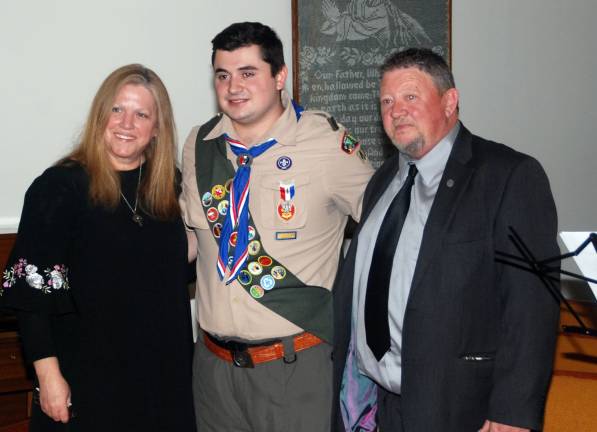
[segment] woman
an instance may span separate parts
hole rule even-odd
[[[95,96],[80,143],[71,153],[36,179],[27,191],[17,239],[0,288],[0,305],[17,310],[26,356],[33,364],[37,378],[39,405],[34,405],[30,431],[194,431],[191,382],[192,341],[188,292],[186,286],[187,241],[177,201],[176,150],[172,109],[166,89],[155,72],[135,63],[118,69],[108,76]]]

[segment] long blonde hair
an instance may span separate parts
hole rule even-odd
[[[153,97],[157,108],[157,136],[153,138],[144,153],[145,159],[144,174],[139,193],[140,206],[148,213],[159,219],[171,219],[180,213],[175,187],[177,145],[176,144],[174,118],[169,96],[163,83],[156,73],[140,64],[130,64],[117,69],[108,76],[101,85],[93,100],[78,146],[58,164],[71,160],[79,162],[86,170],[90,180],[89,197],[93,204],[113,208],[118,205],[120,198],[120,178],[109,159],[104,138],[104,134],[116,96],[122,87],[129,84],[140,85],[149,90]]]

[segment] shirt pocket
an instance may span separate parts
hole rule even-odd
[[[255,215],[265,228],[276,230],[294,230],[304,228],[306,225],[308,214],[307,204],[310,193],[310,178],[308,174],[295,174],[291,177],[286,178],[279,175],[272,175],[264,176],[259,183],[259,207],[260,215]],[[285,206],[280,189],[281,184],[290,184],[294,185],[294,196]]]

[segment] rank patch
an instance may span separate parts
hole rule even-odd
[[[351,135],[349,133],[345,132],[342,141],[341,148],[344,152],[348,154],[352,154],[356,150],[359,145],[359,144],[358,140]]]
[[[287,221],[291,220],[294,217],[296,209],[292,201],[281,201],[279,204],[277,209],[278,215],[282,220]]]

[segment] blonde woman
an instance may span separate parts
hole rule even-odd
[[[17,311],[26,355],[35,369],[37,393],[31,421],[31,431],[194,431],[191,385],[192,338],[186,278],[187,244],[177,199],[177,182],[175,129],[169,96],[160,78],[151,69],[135,64],[119,68],[107,77],[96,94],[79,144],[72,152],[37,178],[26,193],[17,240],[0,288],[0,305]]]

